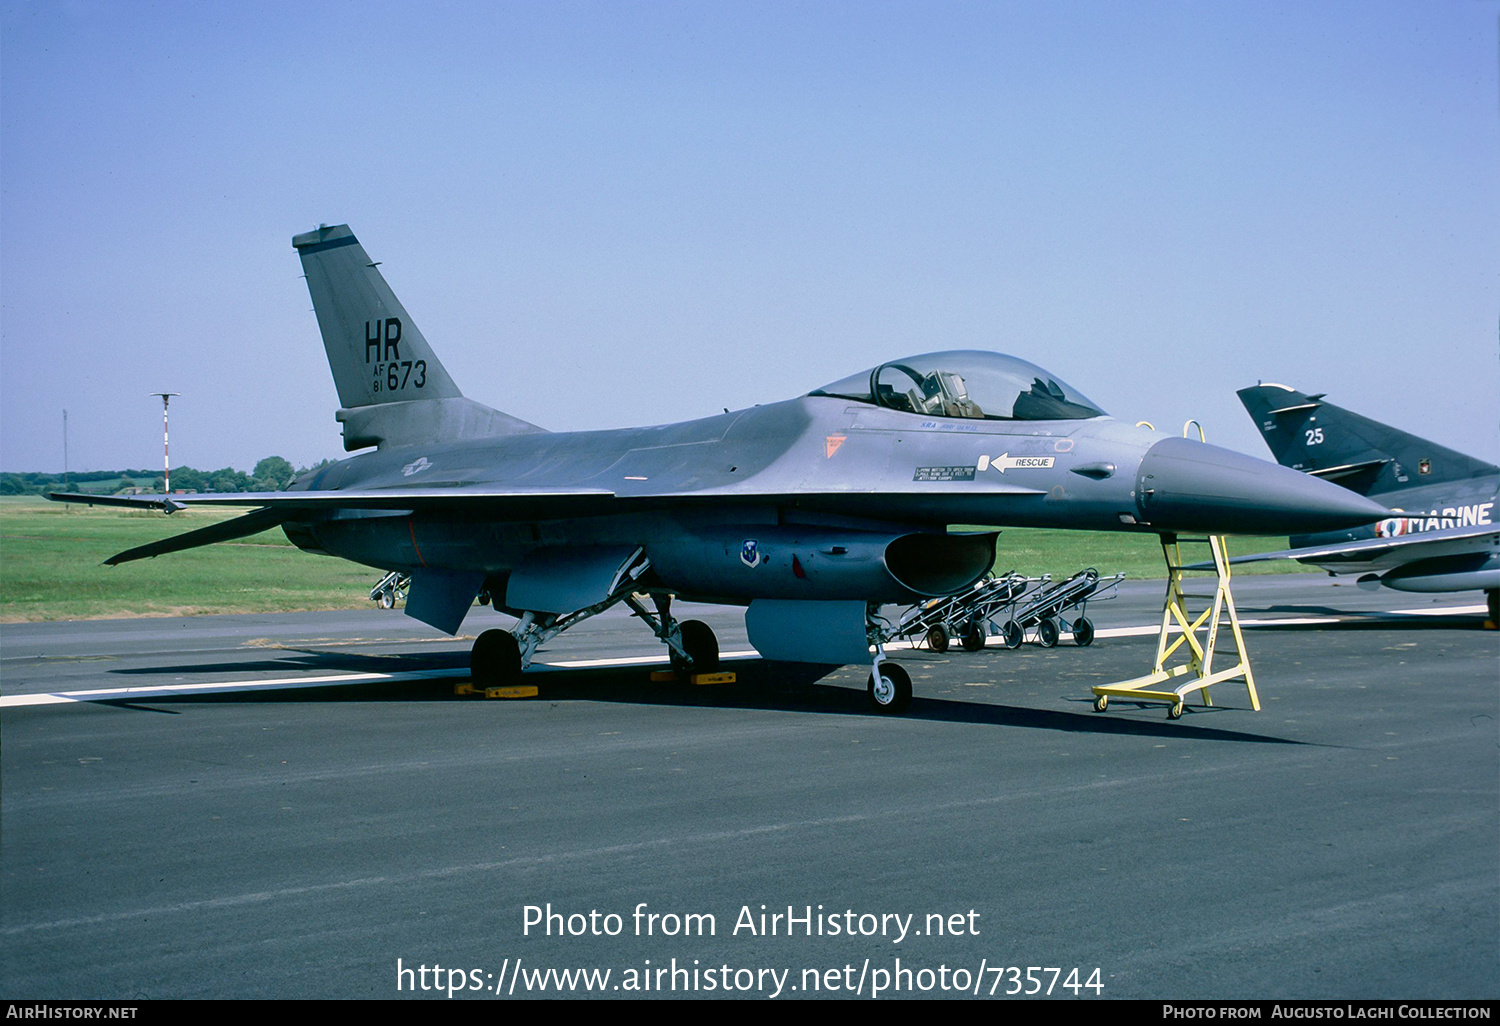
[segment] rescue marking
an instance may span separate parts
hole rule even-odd
[[[980,455],[975,469],[981,473],[988,469],[994,469],[1003,475],[1008,469],[1049,469],[1054,466],[1055,456],[1025,456],[1011,457],[1007,451],[995,457]]]
[[[847,436],[841,435],[831,435],[825,437],[825,458],[831,458],[838,450],[847,438]]]

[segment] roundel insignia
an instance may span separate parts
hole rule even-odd
[[[747,539],[743,542],[740,554],[740,559],[747,567],[756,568],[763,560],[758,548],[758,541],[754,539]]]

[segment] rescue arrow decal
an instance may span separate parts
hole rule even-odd
[[[1054,466],[1055,456],[1031,456],[1011,457],[1008,451],[992,458],[982,455],[978,459],[976,470],[981,473],[987,469],[993,468],[1003,475],[1008,469],[1049,469]]]

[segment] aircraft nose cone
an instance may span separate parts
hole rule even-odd
[[[1386,508],[1358,494],[1312,476],[1222,448],[1183,438],[1169,438],[1156,443],[1145,453],[1136,476],[1137,506],[1145,523],[1162,530],[1260,534],[1311,534],[1370,523],[1390,514]]]

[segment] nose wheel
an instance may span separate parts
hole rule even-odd
[[[868,680],[867,691],[874,710],[884,714],[898,714],[907,710],[912,696],[912,688],[910,676],[899,664],[881,661],[872,672]]]

